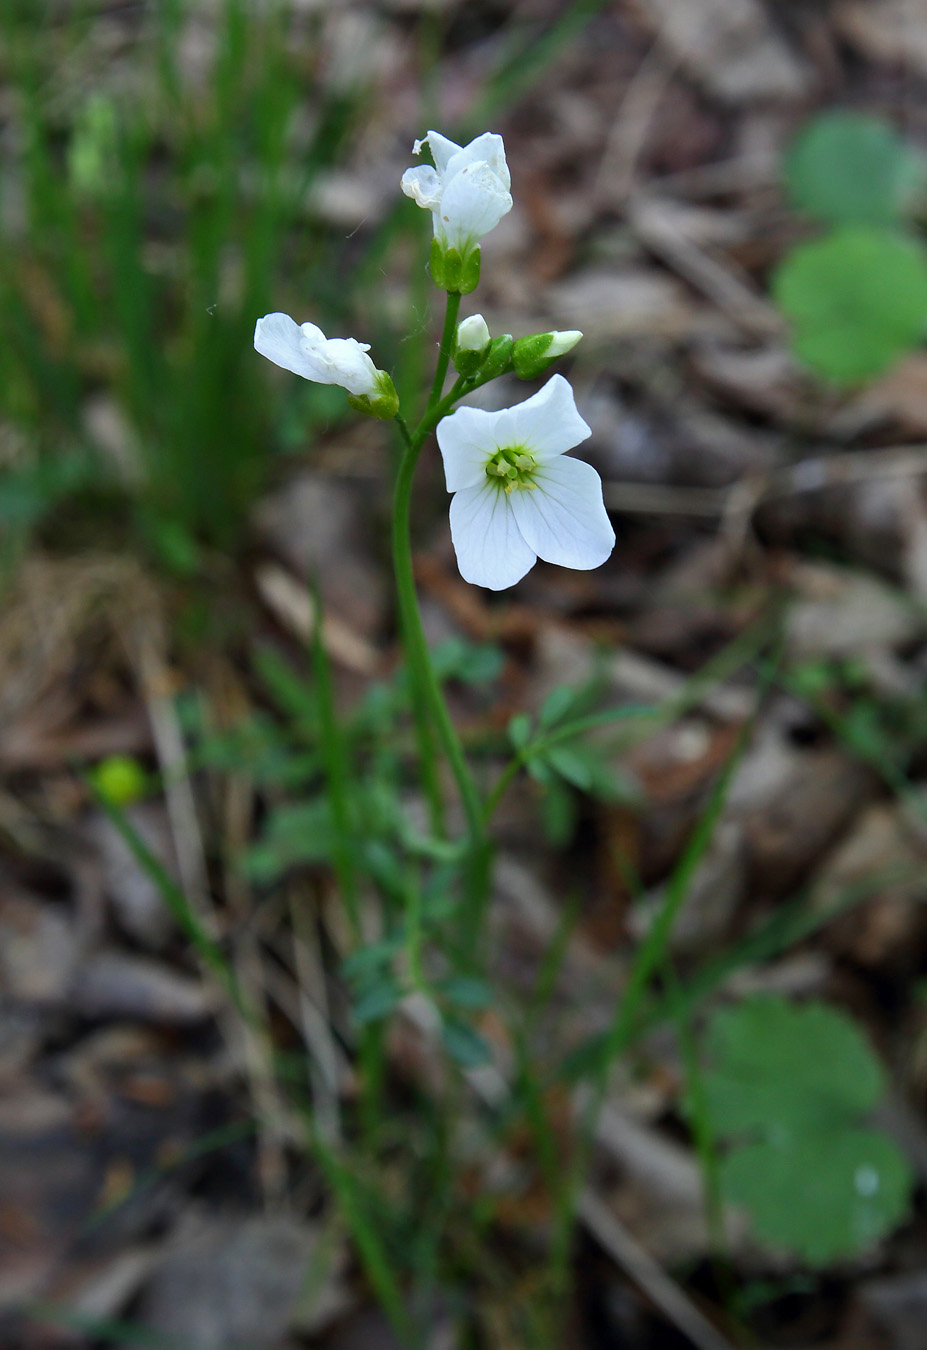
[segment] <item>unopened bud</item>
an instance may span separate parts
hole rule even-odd
[[[480,313],[464,319],[457,327],[457,351],[470,351],[481,352],[489,345],[490,337],[488,326]]]
[[[564,330],[531,335],[517,340],[514,345],[513,358],[515,373],[521,378],[533,378],[543,373],[559,357],[570,351],[584,335],[578,330]]]
[[[469,317],[461,322],[457,328],[454,358],[454,366],[461,375],[470,376],[477,372],[489,347],[491,339],[488,327],[482,315],[477,314]]]
[[[513,339],[510,334],[504,334],[491,340],[488,350],[481,363],[479,373],[481,380],[486,381],[496,378],[510,370],[512,363]]]

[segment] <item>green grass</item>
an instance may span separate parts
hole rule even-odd
[[[279,442],[266,375],[250,344],[255,318],[272,308],[302,307],[335,328],[348,320],[342,285],[345,247],[307,213],[307,197],[320,172],[340,161],[365,106],[365,90],[349,95],[327,87],[309,33],[297,47],[288,8],[225,0],[204,74],[194,76],[179,59],[198,8],[172,0],[147,8],[126,50],[102,64],[91,48],[95,10],[90,6],[46,29],[32,7],[4,6],[0,31],[20,129],[13,171],[22,188],[22,220],[6,232],[0,257],[0,317],[10,338],[2,351],[3,415],[27,447],[0,499],[7,524],[31,482],[31,510],[19,509],[19,527],[35,526],[76,475],[64,466],[92,462],[99,483],[128,499],[142,541],[172,568],[195,571],[201,548],[227,550],[239,544],[249,508],[267,481]],[[100,450],[87,426],[87,401],[103,398],[117,410],[133,462],[129,485]],[[311,426],[302,447],[311,452]]]

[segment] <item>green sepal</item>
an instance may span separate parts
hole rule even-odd
[[[348,403],[351,408],[365,415],[372,416],[381,420],[390,420],[395,417],[399,409],[399,398],[391,377],[384,371],[378,371],[378,393],[374,396],[361,396],[348,394]]]
[[[551,331],[519,338],[514,344],[512,356],[515,374],[520,378],[529,379],[539,375],[552,364],[554,359],[546,356],[554,340],[554,335]]]
[[[493,339],[490,344],[486,355],[480,364],[479,371],[480,379],[484,381],[496,378],[511,369],[514,344],[513,337],[509,334],[503,334]]]
[[[440,239],[433,237],[431,242],[430,257],[430,268],[433,280],[439,288],[449,292],[470,293],[478,286],[480,278],[480,250],[478,245],[463,255],[455,247],[446,247]]]
[[[470,377],[476,375],[481,369],[483,365],[485,352],[488,351],[488,347],[481,351],[471,349],[460,351],[456,351],[453,357],[453,363],[456,370],[461,376]]]
[[[467,294],[476,289],[480,282],[481,268],[481,249],[477,246],[464,255],[461,266],[461,282],[459,288],[462,294]]]

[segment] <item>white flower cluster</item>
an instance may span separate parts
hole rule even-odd
[[[540,559],[582,571],[600,566],[611,553],[616,539],[605,509],[601,480],[592,466],[565,454],[592,433],[576,409],[572,388],[562,376],[555,374],[537,394],[514,406],[494,413],[463,406],[442,420],[436,430],[451,499],[450,530],[462,576],[471,583],[496,590],[512,586]],[[433,130],[413,146],[415,155],[427,144],[435,165],[407,169],[402,178],[402,191],[433,216],[432,268],[437,282],[449,290],[472,290],[479,273],[479,242],[511,208],[510,177],[501,136],[486,132],[462,148]],[[384,418],[396,415],[399,402],[389,375],[375,366],[365,344],[349,339],[328,339],[313,323],[298,324],[286,314],[275,313],[258,320],[253,341],[257,350],[279,366],[314,382],[343,386],[355,408]],[[523,378],[534,378],[581,339],[580,331],[542,333],[519,339],[492,339],[483,317],[475,314],[458,325],[454,359],[461,377],[480,383],[507,368]],[[494,350],[500,353],[497,370],[492,366]]]

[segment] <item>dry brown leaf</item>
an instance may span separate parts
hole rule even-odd
[[[761,99],[788,100],[799,98],[809,90],[809,71],[779,36],[758,0],[636,0],[637,6],[680,63],[689,70],[717,97],[733,103],[754,102]]]

